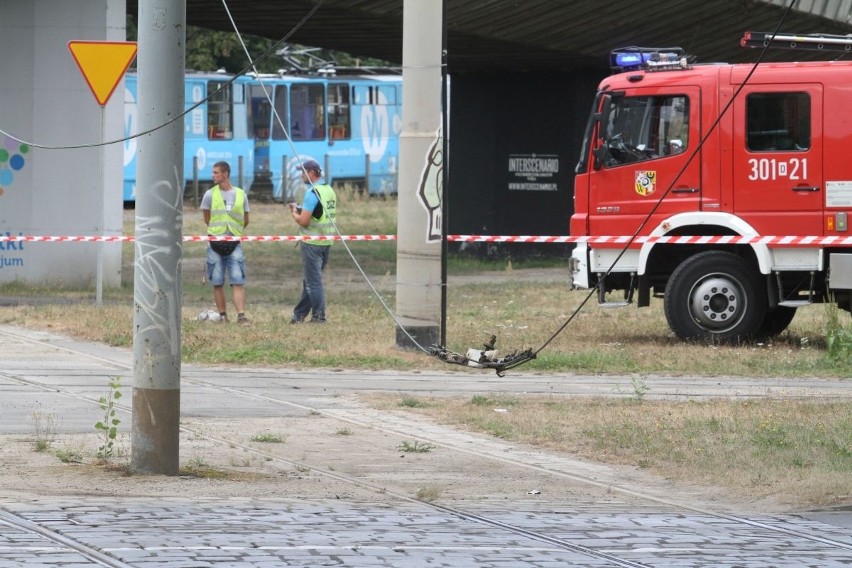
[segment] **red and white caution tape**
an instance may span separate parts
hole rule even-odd
[[[183,237],[183,242],[230,241],[257,242],[322,240],[343,241],[392,241],[397,239],[396,235],[368,235],[322,236],[286,235],[248,236],[238,237],[232,236],[220,236],[192,235]],[[0,242],[132,242],[136,240],[135,236],[56,236],[22,235],[15,236],[9,235],[0,235]]]
[[[396,240],[396,235],[346,235],[342,236],[334,235],[329,236],[281,235],[251,236],[236,237],[232,236],[219,236],[195,235],[195,236],[183,236],[183,242],[210,241],[230,241],[241,240],[245,242],[263,242],[286,241],[293,242],[311,240],[334,241],[387,241]]]
[[[584,243],[597,245],[602,248],[614,248],[621,247],[629,243],[639,246],[647,243],[658,244],[762,244],[775,247],[812,247],[835,246],[852,246],[852,236],[735,236],[599,236],[595,237],[585,236],[499,236],[477,235],[449,235],[448,240],[458,242],[530,243]]]
[[[658,244],[728,244],[745,245],[760,244],[775,247],[852,247],[852,236],[651,236],[599,236],[595,237],[583,236],[506,236],[480,235],[448,235],[447,240],[453,242],[560,244],[585,243],[605,248],[619,248],[629,243],[633,246],[639,246],[647,243]],[[244,242],[293,242],[309,240],[344,241],[397,241],[397,235],[346,235],[320,236],[286,235],[244,236],[243,237],[223,236],[192,235],[183,237],[183,242],[228,241],[240,240]],[[135,242],[135,236],[78,236],[0,235],[0,242]]]

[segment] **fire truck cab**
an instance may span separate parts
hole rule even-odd
[[[848,312],[852,301],[852,237],[848,225],[852,193],[852,62],[767,63],[758,65],[691,64],[681,50],[675,49],[635,49],[613,51],[613,63],[622,71],[601,81],[589,120],[576,173],[571,235],[581,238],[571,257],[574,286],[596,289],[602,305],[649,304],[651,294],[662,298],[668,324],[679,338],[726,341],[773,336],[785,329],[801,305],[832,300]],[[615,302],[611,291],[623,292]]]

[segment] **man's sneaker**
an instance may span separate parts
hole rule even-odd
[[[294,317],[291,318],[290,323],[291,324],[297,324],[302,323],[304,322],[304,318],[298,318],[294,316]]]
[[[238,317],[237,323],[240,325],[249,325],[249,319],[244,315],[246,314],[239,314]]]
[[[226,313],[220,313],[219,323],[226,323],[228,322],[228,318]]]

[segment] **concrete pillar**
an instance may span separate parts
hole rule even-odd
[[[406,331],[425,347],[440,341],[441,303],[441,251],[443,155],[440,134],[441,127],[442,59],[443,0],[403,0],[403,99],[398,198],[397,257],[397,318]],[[398,328],[396,335],[397,346],[412,347],[412,341]]]
[[[181,362],[181,278],[184,120],[180,119],[139,139],[137,153],[137,170],[134,283],[132,445],[131,469],[138,473],[177,475],[179,467],[180,372]],[[160,126],[184,111],[186,0],[140,0],[138,22],[138,121],[140,132]]]
[[[99,105],[68,49],[68,41],[125,41],[125,0],[0,0],[0,77],[0,127],[16,137],[35,144],[54,147],[99,144],[103,139],[118,140],[123,136],[123,83],[119,85],[105,107]],[[122,231],[122,145],[68,149],[46,149],[20,143],[0,133],[0,235],[120,235]],[[75,286],[95,285],[98,248],[103,247],[104,284],[118,287],[121,275],[121,243],[0,243],[0,282],[52,283],[60,279],[63,284]]]

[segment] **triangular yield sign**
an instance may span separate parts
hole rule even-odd
[[[102,107],[106,104],[127,69],[135,57],[137,50],[136,42],[80,41],[68,41],[68,47],[97,101]]]

